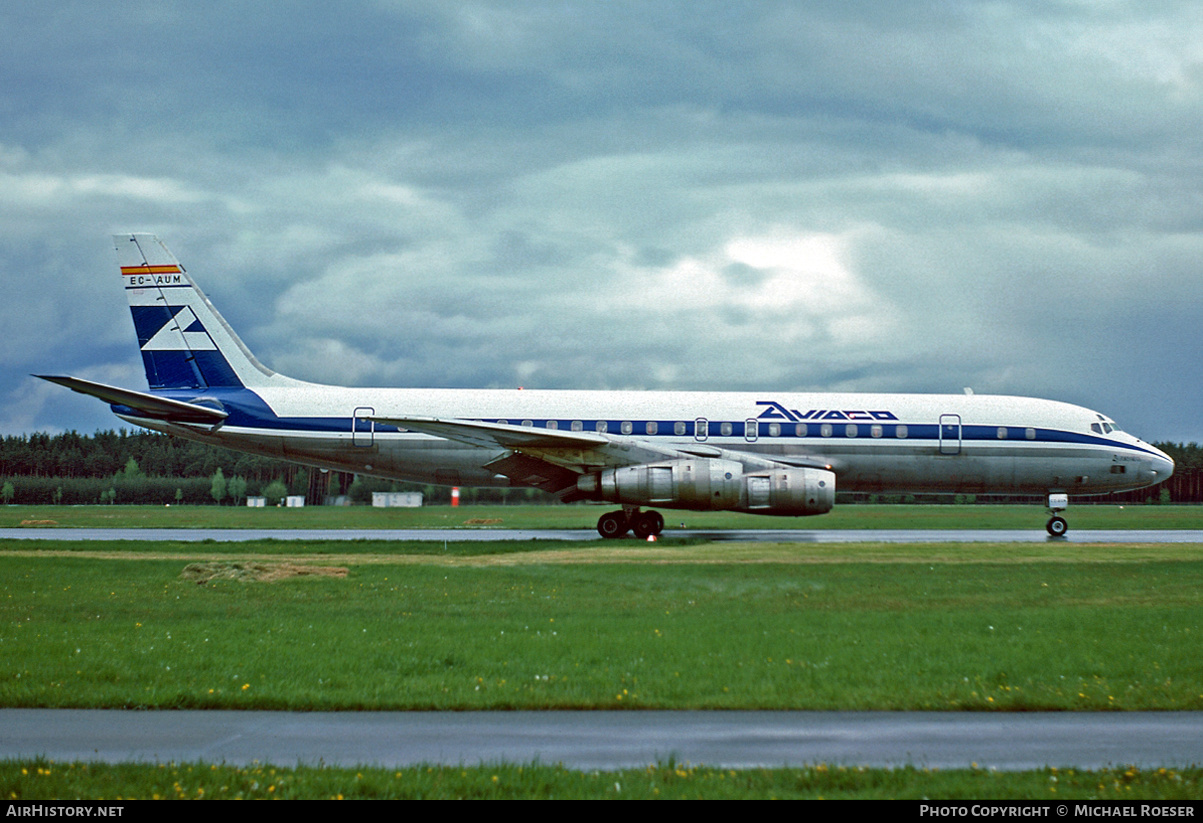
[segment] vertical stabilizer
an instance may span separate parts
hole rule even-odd
[[[167,248],[156,236],[145,234],[114,235],[124,288],[128,299],[150,389],[196,389],[264,386],[283,380],[258,362]]]

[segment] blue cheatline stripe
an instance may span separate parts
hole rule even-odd
[[[351,415],[335,417],[279,417],[256,395],[249,390],[228,388],[202,394],[220,401],[230,414],[225,425],[230,428],[243,427],[288,432],[352,433]],[[799,435],[794,423],[782,423],[780,436],[768,436],[768,425],[762,421],[756,443],[791,442],[837,443],[853,441],[903,444],[914,441],[935,441],[939,439],[940,425],[934,424],[881,423],[858,423],[855,436],[848,436],[845,422],[832,423],[832,436],[822,437],[820,423],[806,423],[806,435]],[[1034,437],[1030,439],[1025,435],[1030,427],[1006,426],[1007,438],[998,438],[999,426],[962,426],[961,445],[1009,444],[1029,445],[1058,443],[1093,446],[1152,454],[1138,446],[1109,440],[1096,435],[1041,428],[1034,429]],[[664,439],[696,437],[696,420],[586,420],[531,418],[531,429],[546,429],[549,422],[554,422],[558,431],[572,433],[571,423],[580,422],[582,432],[596,432],[598,423],[605,422],[607,433],[622,436],[622,423],[630,423],[630,437]],[[726,421],[710,420],[707,426],[708,437],[739,439],[739,443],[729,444],[735,447],[745,444],[746,421]],[[467,418],[482,422],[518,425],[526,421],[510,418]],[[196,394],[165,391],[164,395],[190,403],[199,399]],[[397,427],[377,423],[376,434],[397,433]],[[871,428],[881,424],[882,436],[873,438]],[[648,422],[656,423],[656,434],[646,434]],[[896,437],[899,426],[907,428],[907,437]],[[731,434],[721,434],[723,424],[731,425]],[[674,426],[684,424],[683,433],[677,433]]]
[[[756,442],[789,440],[828,441],[865,440],[875,441],[939,440],[940,424],[880,423],[862,423],[850,424],[846,421],[827,423],[781,423],[780,435],[769,435],[768,424],[761,421]],[[1039,443],[1060,442],[1122,448],[1138,448],[1093,435],[1041,428],[1033,429],[1034,437],[1028,439],[1027,432],[1031,426],[961,426],[961,443]],[[571,423],[580,422],[582,432],[596,433],[598,422],[605,423],[607,434],[623,435],[622,424],[630,424],[629,437],[695,437],[698,430],[695,420],[602,420],[530,419],[532,429],[546,429],[549,422],[554,422],[557,430],[572,433]],[[747,431],[746,421],[707,420],[706,437],[731,437],[745,438]],[[526,422],[503,418],[495,419],[483,418],[481,422],[520,424]],[[655,423],[656,434],[646,434],[648,422]],[[821,426],[831,426],[831,434],[823,437]],[[881,426],[881,436],[874,437],[872,431],[873,426]],[[679,434],[673,427],[682,423],[685,429]],[[1006,438],[998,437],[999,428],[1006,429]],[[855,434],[848,434],[848,425],[856,425]],[[907,430],[904,437],[897,436],[899,427]],[[730,434],[722,434],[724,424],[730,427]]]

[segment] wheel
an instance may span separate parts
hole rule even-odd
[[[657,536],[663,531],[665,522],[663,516],[658,512],[652,511],[647,513],[652,517],[654,523],[654,527],[651,533]]]
[[[1068,529],[1068,523],[1063,517],[1055,516],[1050,519],[1046,525],[1046,529],[1051,536],[1057,537],[1061,537],[1065,535]]]
[[[638,514],[634,517],[632,526],[635,536],[641,539],[645,539],[650,536],[657,535],[663,530],[664,522],[662,515],[654,511],[646,511]]]
[[[627,521],[622,512],[610,512],[598,519],[597,530],[603,538],[619,538],[625,535],[629,529]]]

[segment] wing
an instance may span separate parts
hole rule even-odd
[[[580,475],[609,468],[690,457],[711,457],[737,460],[750,468],[765,468],[782,465],[830,468],[821,458],[794,456],[773,459],[745,452],[733,451],[699,443],[662,445],[637,437],[598,432],[567,431],[453,418],[368,416],[363,419],[436,436],[484,449],[509,452],[484,466],[522,485],[532,486],[570,498]]]
[[[228,413],[218,408],[179,401],[68,376],[32,375],[66,387],[79,393],[95,397],[116,407],[126,407],[136,416],[178,423],[188,423],[218,426],[228,417]]]
[[[548,448],[553,449],[575,448],[586,449],[608,444],[610,440],[605,434],[582,432],[568,432],[551,429],[538,429],[516,425],[459,419],[444,419],[429,417],[392,417],[370,416],[363,419],[429,434],[483,448],[530,449]]]

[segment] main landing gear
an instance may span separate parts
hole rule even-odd
[[[1064,537],[1068,529],[1068,522],[1059,514],[1068,507],[1068,494],[1050,494],[1048,496],[1048,509],[1051,516],[1046,525],[1046,529],[1051,537]]]
[[[660,534],[664,526],[664,519],[661,514],[655,511],[640,511],[637,507],[629,509],[625,508],[621,511],[610,512],[600,517],[597,526],[598,533],[604,538],[620,538],[632,531],[637,538],[643,539]]]

